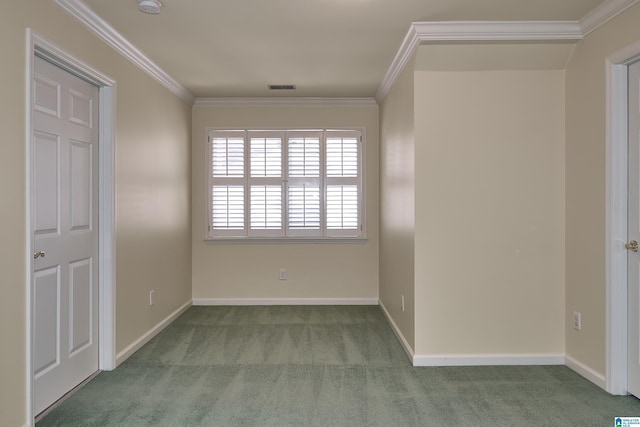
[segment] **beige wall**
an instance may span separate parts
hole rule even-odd
[[[419,71],[415,72],[416,160],[416,224],[415,231],[416,353],[421,355],[562,354],[564,350],[563,314],[564,310],[564,71],[496,71]]]
[[[640,39],[640,5],[636,5],[598,29],[577,45],[567,67],[566,78],[566,211],[566,305],[565,322],[567,355],[603,376],[605,372],[606,352],[605,261],[606,165],[605,138],[606,102],[605,57]],[[582,331],[578,332],[572,328],[571,317],[574,311],[582,312]]]
[[[414,57],[407,65],[392,87],[382,103],[380,114],[381,129],[380,170],[381,215],[380,226],[380,301],[388,311],[409,345],[414,349],[414,248],[415,214],[414,208],[415,170],[414,153],[415,149],[414,134]],[[405,312],[401,308],[401,294],[405,299]]]
[[[117,126],[117,226],[117,352],[122,350],[182,305],[191,300],[191,196],[190,192],[191,172],[191,106],[175,96],[144,74],[133,68],[118,77],[118,103]],[[148,307],[149,290],[155,290],[155,305]]]
[[[60,47],[117,81],[117,250],[117,351],[121,350],[190,298],[190,134],[191,108],[166,90],[92,35],[51,2],[35,0],[5,3],[0,19],[0,51],[4,59],[0,68],[0,121],[3,137],[0,147],[0,193],[3,199],[0,209],[0,270],[3,276],[0,291],[0,335],[2,363],[0,367],[0,424],[9,427],[18,427],[27,423],[26,410],[26,271],[25,240],[26,232],[25,82],[26,28],[30,27]],[[150,287],[157,290],[157,304],[151,308],[146,304]]]
[[[283,298],[378,298],[378,229],[379,191],[378,187],[379,153],[379,140],[378,107],[343,107],[339,108],[315,107],[286,108],[282,107],[197,107],[193,109],[193,232],[192,236],[193,299]],[[329,243],[315,244],[293,243],[244,243],[234,244],[224,243],[208,244],[204,242],[206,225],[205,127],[249,128],[262,127],[366,127],[365,149],[366,153],[366,216],[368,241],[364,243]],[[286,281],[279,281],[279,268],[287,268],[288,277]]]

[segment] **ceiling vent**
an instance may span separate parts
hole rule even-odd
[[[159,0],[138,0],[138,9],[142,12],[148,14],[160,14],[160,9],[162,5]]]
[[[296,88],[296,86],[291,84],[287,85],[270,85],[268,86],[270,90],[295,90]]]

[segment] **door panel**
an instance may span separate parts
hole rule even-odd
[[[34,110],[39,112],[56,118],[60,118],[60,103],[61,87],[60,83],[50,79],[43,75],[35,75],[34,94]]]
[[[628,240],[640,241],[640,61],[628,66],[628,110],[629,114],[628,121],[629,125],[628,134],[629,155],[628,176],[629,191],[628,198]],[[628,392],[640,397],[640,253],[629,250],[628,255],[628,349]]]
[[[69,98],[71,103],[70,110],[70,120],[71,122],[87,128],[92,128],[93,114],[92,115],[93,107],[93,98],[75,90],[71,89],[69,91]]]
[[[98,89],[89,83],[41,59],[36,57],[34,85],[32,170],[33,180],[31,199],[33,208],[34,288],[34,381],[35,413],[39,413],[98,370],[98,204]]]
[[[71,230],[80,231],[78,230],[91,231],[92,203],[93,198],[92,189],[92,167],[91,160],[93,156],[91,143],[74,140],[70,141],[71,157],[70,171],[71,173],[70,188],[71,204]]]
[[[34,231],[36,235],[41,235],[53,233],[58,234],[59,194],[59,169],[60,145],[58,136],[41,132],[36,132],[34,140],[34,181],[35,191],[38,196],[34,198],[35,220],[35,224]]]
[[[36,378],[40,377],[43,373],[52,368],[59,365],[59,332],[58,311],[60,292],[60,278],[59,269],[57,266],[36,272],[34,276],[35,304],[35,326],[34,371]]]
[[[92,343],[92,326],[93,320],[91,315],[92,303],[92,258],[87,259],[70,263],[70,305],[69,317],[70,321],[70,345],[69,349],[71,356],[80,349]]]

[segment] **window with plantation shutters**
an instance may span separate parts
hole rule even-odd
[[[207,239],[241,238],[296,239],[363,238],[362,139],[360,130],[326,130],[208,130],[209,186],[208,214],[209,220]]]

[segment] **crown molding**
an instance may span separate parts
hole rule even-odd
[[[333,108],[346,107],[379,107],[374,98],[322,98],[310,97],[295,98],[291,97],[283,98],[266,97],[264,98],[196,98],[194,104],[194,108],[218,107],[329,107]]]
[[[82,0],[53,0],[53,2],[79,21],[106,43],[186,102],[195,106],[278,106],[282,107],[313,106],[342,106],[373,107],[381,103],[393,84],[421,43],[496,41],[578,41],[621,13],[640,2],[640,0],[607,0],[586,15],[579,21],[461,21],[439,22],[413,22],[381,83],[374,98],[195,98],[191,93],[127,40],[108,23],[101,18]]]
[[[381,104],[391,87],[412,57],[420,42],[414,25],[412,23],[402,43],[380,85],[374,97],[378,104]]]
[[[582,39],[582,33],[578,21],[450,21],[446,22],[412,22],[412,27],[419,42],[442,42],[463,41],[467,42],[482,41],[549,41],[568,40],[573,41]]]
[[[191,93],[163,70],[136,47],[126,39],[107,22],[99,16],[82,0],[52,0],[61,8],[79,21],[92,32],[123,56],[160,83],[173,93],[191,105],[194,103],[195,99]]]
[[[436,42],[477,41],[552,41],[556,40],[577,41],[582,39],[595,30],[634,5],[640,2],[640,0],[607,0],[587,14],[578,21],[541,21],[467,22],[463,21],[441,22],[413,22],[406,36],[379,87],[375,97],[376,101],[380,104],[420,43]]]
[[[580,21],[580,26],[584,37],[609,21],[631,7],[640,2],[640,0],[608,0],[603,3],[584,16]]]
[[[416,22],[412,23],[401,46],[377,91],[375,99],[380,104],[401,72],[420,44],[425,43],[501,41],[541,41],[545,42],[558,41],[576,41],[582,39],[582,32],[578,21],[451,21],[447,22]]]

